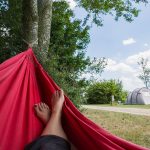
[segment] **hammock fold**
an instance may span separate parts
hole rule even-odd
[[[0,150],[23,150],[25,145],[39,137],[44,127],[35,114],[33,108],[34,104],[43,101],[51,107],[51,103],[50,102],[52,94],[57,90],[60,89],[53,80],[44,70],[37,60],[31,48],[28,49],[28,50],[17,55],[6,61],[0,65]],[[88,119],[78,111],[78,110],[69,99],[69,98],[65,96],[65,101],[63,109],[62,121],[63,127],[69,139],[75,146],[79,150],[148,150],[148,149],[137,145],[122,139],[118,137],[113,135]]]

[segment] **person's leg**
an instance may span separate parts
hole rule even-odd
[[[66,135],[62,127],[61,120],[62,109],[64,101],[64,94],[62,90],[58,91],[56,91],[53,95],[52,100],[52,104],[51,117],[50,115],[50,111],[47,105],[43,103],[42,103],[35,105],[35,109],[37,116],[41,119],[44,124],[46,124],[46,126],[41,135],[43,136],[44,135],[55,135],[63,138],[67,140],[68,140]]]
[[[66,134],[65,133],[62,127],[61,122],[61,116],[62,108],[64,101],[64,94],[62,90],[60,91],[56,91],[53,96],[52,99],[52,110],[50,111],[49,107],[44,103],[40,103],[35,105],[35,110],[36,114],[38,117],[43,123],[46,126],[41,135],[42,139],[38,140],[38,143],[35,147],[37,147],[37,145],[41,145],[41,141],[44,141],[44,138],[45,138],[45,142],[47,140],[49,141],[47,145],[44,145],[43,149],[45,150],[50,148],[56,150],[55,144],[56,142],[58,147],[60,144],[61,150],[63,150],[64,145],[68,147],[64,149],[67,150],[69,150],[69,146],[68,144],[70,143],[71,147],[71,150],[77,150],[70,142],[67,142],[67,145],[65,141],[65,144],[64,143],[64,141],[61,139],[58,140],[57,137],[53,137],[51,136],[53,135],[57,135],[55,136],[61,137],[66,140],[68,141]],[[31,149],[34,150],[34,148],[31,146],[35,144],[31,143],[32,144],[27,146],[26,150],[30,150],[30,146],[31,147],[33,148]],[[50,135],[51,137],[45,137]],[[37,141],[34,141],[34,143],[37,143]],[[48,148],[47,148],[44,146],[48,146]],[[59,144],[58,146],[58,142],[59,140]],[[52,146],[49,146],[50,145]]]

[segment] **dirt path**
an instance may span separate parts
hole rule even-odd
[[[150,116],[150,109],[146,109],[134,108],[125,108],[113,107],[115,106],[111,107],[100,106],[86,105],[81,105],[85,108],[90,109],[103,110],[108,111],[119,112],[132,114],[139,115]]]

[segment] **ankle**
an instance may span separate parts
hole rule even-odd
[[[51,115],[52,115],[56,117],[61,117],[62,111],[60,110],[53,110]]]

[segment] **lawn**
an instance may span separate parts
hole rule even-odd
[[[113,105],[107,104],[91,104],[89,105],[95,106],[99,106],[110,107],[108,106],[115,107],[128,108],[137,108],[150,109],[150,105],[130,105],[118,104],[111,106]]]
[[[113,112],[102,111],[100,110],[94,110],[88,109],[83,111],[83,114],[96,123],[107,130],[116,135],[134,143],[141,145],[145,147],[150,148],[150,117],[145,116],[141,116],[128,114]]]

